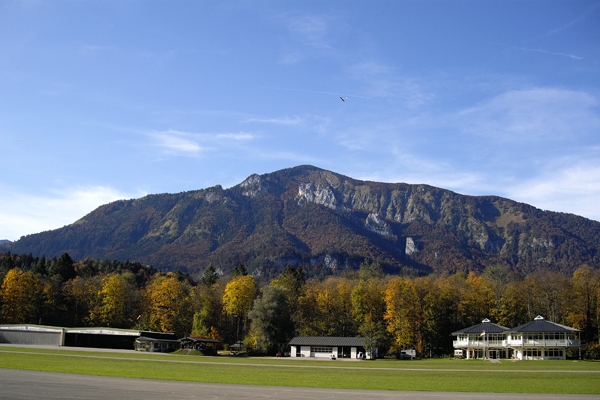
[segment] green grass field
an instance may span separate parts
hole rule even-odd
[[[359,361],[251,358],[185,356],[172,354],[116,353],[4,347],[0,349],[0,368],[7,368],[111,376],[217,383],[328,388],[471,392],[544,393],[567,394],[600,394],[600,362],[548,361],[513,362],[506,360],[499,364],[478,360],[431,360],[401,361],[393,360]]]

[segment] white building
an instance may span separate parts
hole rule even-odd
[[[371,358],[371,355],[365,352],[364,342],[363,338],[351,337],[295,337],[290,341],[291,351],[290,353],[291,357],[337,358]]]
[[[579,330],[548,321],[538,315],[533,321],[511,329],[491,323],[487,318],[480,324],[452,333],[457,338],[453,343],[455,353],[462,351],[464,357],[468,359],[473,358],[509,358],[521,360],[566,360],[566,352],[568,347],[580,347]]]
[[[510,329],[493,323],[486,318],[480,324],[452,333],[457,338],[453,343],[454,349],[462,352],[462,357],[467,359],[480,358],[509,358],[510,354],[509,350],[506,346],[506,332]],[[455,351],[455,357],[458,352]]]
[[[580,347],[581,344],[579,335],[580,331],[576,329],[545,320],[542,316],[538,316],[532,321],[507,331],[507,346],[514,350],[514,358],[521,360],[565,360],[567,347]]]

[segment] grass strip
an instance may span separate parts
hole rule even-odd
[[[170,356],[156,357],[149,355],[132,357],[128,354],[76,352],[42,353],[33,351],[27,352],[8,351],[0,350],[0,368],[22,369],[95,375],[215,383],[355,389],[479,392],[580,394],[600,394],[600,379],[595,363],[588,372],[576,369],[559,371],[546,370],[542,371],[530,370],[525,373],[518,371],[498,370],[483,371],[477,368],[487,363],[473,364],[473,370],[419,368],[389,368],[389,364],[406,365],[402,363],[373,362],[355,363],[349,367],[329,368],[326,362],[306,362],[298,360],[295,365],[303,368],[291,367],[276,360],[264,359],[262,363],[255,363],[259,359],[213,361],[220,357],[211,357],[209,362],[199,361],[205,357]],[[423,363],[436,366],[445,363]]]

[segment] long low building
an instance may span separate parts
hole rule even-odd
[[[488,319],[484,319],[480,324],[452,333],[457,338],[453,343],[455,351],[455,356],[463,356],[468,359],[475,358],[508,358],[522,360],[566,360],[567,348],[578,348],[582,345],[579,336],[580,330],[545,320],[542,316],[537,316],[533,321],[511,329],[493,323]]]
[[[113,328],[93,327],[75,328],[48,326],[28,324],[17,324],[13,325],[0,325],[0,343],[6,343],[30,345],[68,346],[79,347],[125,349],[135,349],[135,340],[141,336],[156,339],[173,340],[177,340],[176,336],[172,333],[165,333]]]

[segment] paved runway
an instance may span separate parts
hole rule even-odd
[[[204,399],[235,399],[254,400],[283,399],[298,400],[302,399],[387,400],[391,399],[412,400],[456,400],[460,399],[473,400],[539,400],[544,399],[553,400],[600,399],[600,395],[546,395],[479,393],[416,392],[358,390],[322,389],[198,383],[120,378],[6,369],[0,369],[0,399],[80,399],[91,400],[100,399],[131,400],[136,399],[155,400]]]

